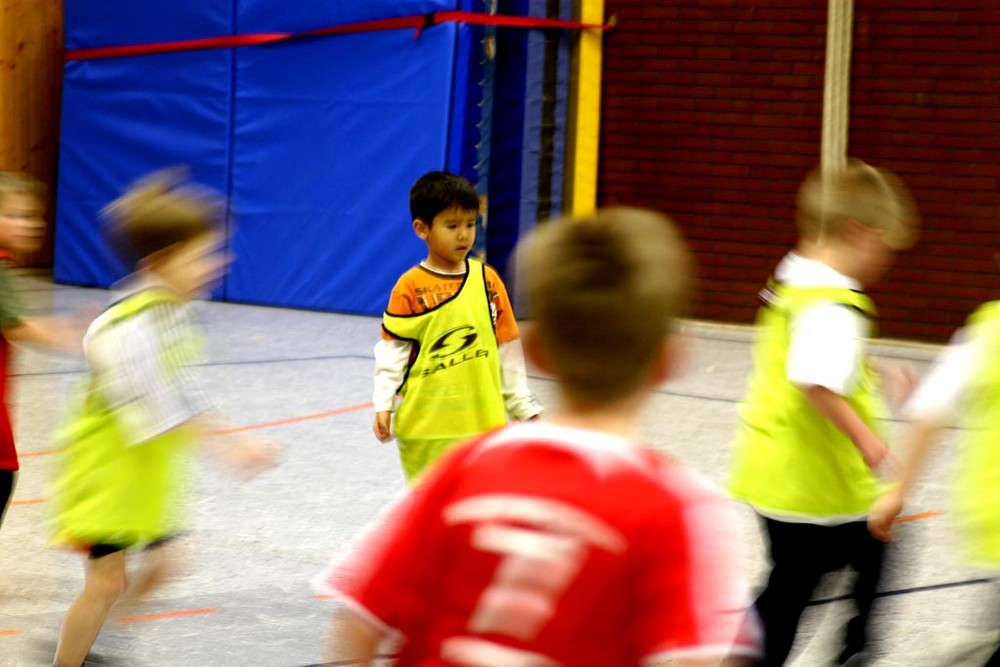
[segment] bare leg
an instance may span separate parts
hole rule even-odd
[[[61,630],[54,663],[58,667],[78,667],[82,664],[102,627],[111,608],[121,596],[126,586],[124,552],[119,551],[97,559],[87,561],[85,585],[83,590],[72,603],[65,617]]]
[[[129,616],[138,603],[149,593],[186,571],[187,551],[184,538],[170,541],[143,552],[140,558],[142,565],[129,579],[128,586],[116,609],[116,616]]]

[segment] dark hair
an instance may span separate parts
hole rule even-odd
[[[174,245],[187,242],[220,228],[224,204],[223,198],[215,192],[194,184],[185,184],[186,170],[182,168],[172,168],[153,173],[132,185],[125,193],[102,210],[110,242],[121,257],[127,261],[134,262],[153,255]]]
[[[692,261],[687,247],[671,220],[652,210],[622,207],[601,210],[588,215],[549,222],[537,227],[519,249],[519,280],[544,353],[564,392],[581,405],[598,405],[623,398],[642,387],[664,342],[670,335],[676,319],[687,312],[693,278]]]
[[[464,177],[444,171],[432,171],[422,176],[410,189],[410,206],[412,220],[420,219],[428,226],[432,225],[433,220],[440,212],[453,208],[457,208],[464,211],[478,211],[480,206],[478,196],[472,183]]]

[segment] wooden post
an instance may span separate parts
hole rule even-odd
[[[850,87],[850,66],[852,51],[853,13],[853,0],[829,0],[828,7],[827,40],[824,85],[824,99],[822,129],[821,166],[823,175],[830,175],[840,172],[845,166],[848,153],[849,95]]]
[[[0,0],[0,170],[25,172],[46,183],[54,194],[59,122],[59,96],[62,72],[63,4],[61,0]],[[51,232],[42,251],[24,259],[25,265],[40,266],[51,264]],[[52,220],[52,202],[55,198],[50,195],[48,220]]]

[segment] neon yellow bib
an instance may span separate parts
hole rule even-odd
[[[795,316],[812,304],[828,301],[856,309],[868,316],[875,317],[874,305],[866,295],[843,288],[797,288],[770,283],[766,292],[768,303],[759,313],[756,325],[755,360],[754,371],[744,403],[740,406],[740,423],[736,432],[730,493],[766,514],[802,519],[832,519],[864,515],[869,509],[877,491],[877,481],[850,440],[814,409],[804,394],[786,378],[786,361],[789,349],[790,325]],[[875,419],[885,413],[874,376],[862,358],[860,366],[863,370],[856,387],[846,399],[859,416],[872,428],[876,428]]]
[[[179,427],[141,444],[130,445],[117,411],[111,409],[101,391],[104,381],[98,372],[78,397],[68,420],[56,434],[57,445],[62,448],[60,469],[54,491],[56,541],[69,544],[88,545],[100,542],[125,545],[142,544],[180,532],[187,521],[184,498],[189,487],[194,486],[193,444],[197,437],[192,427]],[[151,289],[137,293],[112,306],[104,326],[112,326],[153,306],[178,303],[177,297],[165,290]],[[202,340],[198,338],[176,342],[178,347],[165,356],[173,361],[167,372],[180,372],[183,365],[201,357]]]
[[[962,532],[966,556],[979,565],[1000,567],[1000,302],[991,302],[980,307],[969,319],[968,325],[971,335],[984,337],[986,354],[982,356],[975,379],[966,391],[965,402],[964,434],[954,495],[956,521]]]
[[[466,277],[458,292],[450,299],[430,310],[417,315],[399,316],[385,312],[382,325],[389,334],[399,339],[413,342],[417,351],[400,392],[404,399],[395,414],[395,431],[400,439],[462,439],[505,424],[506,416],[502,394],[498,348],[485,281],[485,265],[472,259],[466,261]]]

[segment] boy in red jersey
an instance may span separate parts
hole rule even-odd
[[[15,487],[19,464],[6,400],[9,359],[9,342],[34,343],[68,349],[78,347],[71,327],[54,319],[24,317],[20,301],[5,270],[0,267],[0,526]],[[45,186],[30,176],[20,173],[0,172],[0,248],[14,254],[32,252],[40,249],[45,231]]]
[[[557,377],[560,406],[539,422],[519,424],[485,434],[452,452],[319,578],[320,587],[344,603],[332,626],[329,658],[372,664],[383,638],[401,639],[397,665],[499,667],[667,665],[672,667],[734,664],[757,655],[746,613],[749,597],[732,549],[738,542],[726,515],[727,502],[709,484],[673,460],[641,446],[637,417],[653,391],[675,369],[680,351],[673,336],[674,320],[685,308],[691,275],[687,250],[671,224],[657,213],[621,208],[543,226],[521,250],[522,279],[535,325],[524,333],[525,353],[537,366]]]

